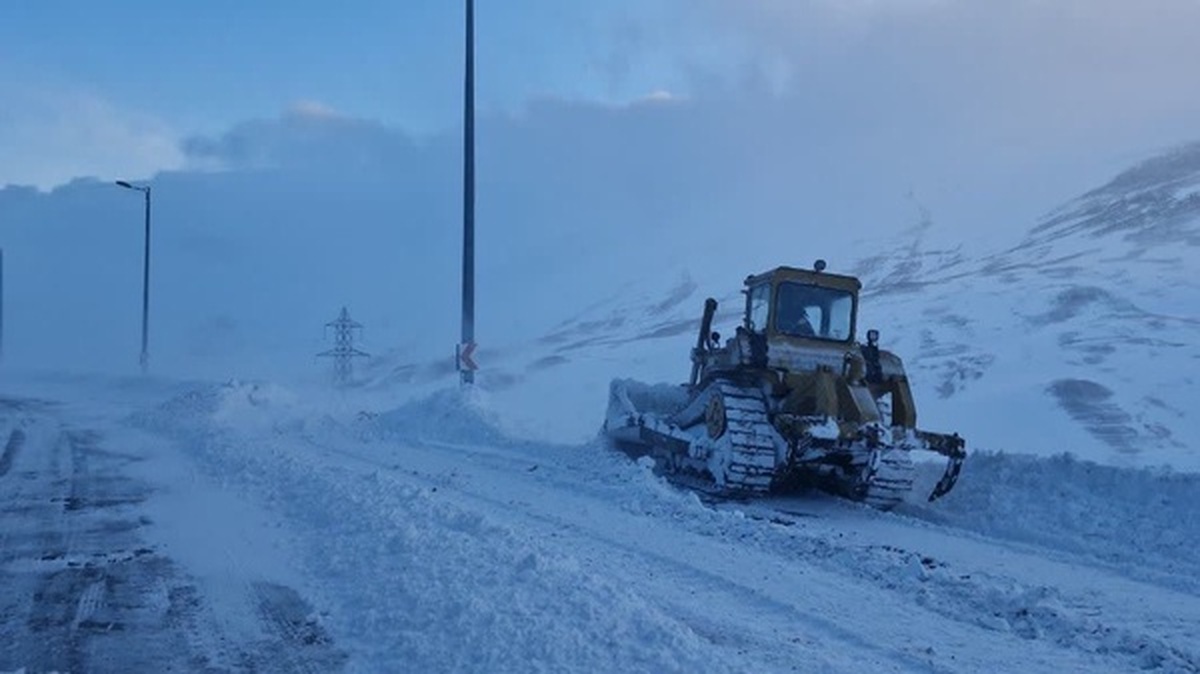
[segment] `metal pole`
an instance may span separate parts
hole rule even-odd
[[[142,320],[142,337],[141,342],[140,365],[143,373],[148,372],[148,321],[149,299],[150,242],[151,226],[151,188],[147,185],[144,190],[145,204],[145,225],[144,248]]]
[[[474,205],[475,196],[474,163],[474,25],[473,0],[466,0],[466,22],[464,114],[464,227],[462,309],[462,344],[468,345],[474,342]],[[468,385],[474,383],[474,372],[468,368],[460,368],[462,385]]]

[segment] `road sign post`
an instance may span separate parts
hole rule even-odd
[[[467,386],[474,382],[475,367],[464,368],[462,354],[465,349],[467,355],[466,361],[470,362],[469,354],[474,348],[475,296],[474,289],[474,248],[475,240],[474,213],[475,209],[474,130],[474,0],[466,0],[465,30],[464,134],[463,225],[462,295],[462,332],[459,353],[459,372],[462,385]]]

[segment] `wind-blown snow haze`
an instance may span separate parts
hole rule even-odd
[[[1199,536],[1200,382],[1200,89],[1190,85],[1200,53],[1197,3],[806,0],[476,1],[476,385],[459,387],[463,242],[462,3],[361,1],[352,8],[177,6],[138,0],[106,5],[71,1],[5,8],[0,19],[0,340],[0,672],[131,671],[1200,671]],[[629,417],[639,439],[657,429],[687,446],[634,459],[608,428],[613,379],[643,382],[704,412],[699,433],[725,433],[688,380],[706,298],[718,301],[712,328],[728,339],[744,324],[746,276],[782,267],[814,267],[861,279],[856,339],[877,328],[881,347],[903,359],[922,431],[961,435],[968,453],[953,491],[929,503],[946,458],[912,465],[914,490],[889,512],[779,476],[771,494],[721,493],[715,461],[680,439],[686,415]],[[336,387],[328,352],[341,309],[361,325],[348,384]],[[146,201],[116,181],[151,190],[148,371],[140,372]],[[813,448],[793,441],[758,457],[785,464]],[[878,479],[883,453],[839,469]],[[793,423],[761,406],[764,429]],[[688,459],[710,472],[680,478]]]

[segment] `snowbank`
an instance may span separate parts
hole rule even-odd
[[[510,444],[514,442],[504,428],[501,418],[490,408],[488,395],[476,389],[456,388],[437,391],[426,397],[411,401],[398,407],[363,419],[378,436],[399,440],[417,441],[432,440],[451,442],[489,444]]]
[[[498,524],[485,514],[444,497],[436,482],[403,468],[403,445],[391,445],[393,456],[366,453],[349,428],[342,428],[339,443],[322,444],[338,434],[331,426],[321,436],[311,435],[312,423],[293,418],[305,408],[285,391],[268,385],[232,383],[193,391],[133,418],[138,425],[170,434],[194,456],[202,470],[287,519],[307,557],[301,562],[312,580],[307,592],[330,612],[327,624],[339,644],[354,656],[349,668],[366,671],[735,671],[734,662],[705,639],[627,589],[583,571],[573,559],[547,550],[536,540]],[[490,422],[480,402],[447,391],[365,420],[374,429],[399,436],[508,442]],[[378,465],[363,471],[363,462]]]
[[[1176,577],[1200,578],[1200,557],[1195,549],[1200,537],[1200,475],[1175,473],[1167,469],[1135,469],[1104,466],[1064,454],[1048,458],[976,451],[966,461],[959,483],[951,493],[932,506],[912,509],[913,514],[931,521],[951,525],[990,536],[997,536],[1091,557],[1119,567],[1131,575],[1164,571]],[[1191,587],[1200,589],[1200,582],[1194,580]]]

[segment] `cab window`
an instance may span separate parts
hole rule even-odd
[[[778,331],[788,335],[846,342],[852,338],[854,299],[853,293],[842,290],[793,282],[786,282],[779,285],[775,309],[775,326]]]
[[[768,325],[770,302],[770,284],[761,284],[751,288],[748,293],[746,321],[746,327],[749,331],[760,333],[765,332]]]

